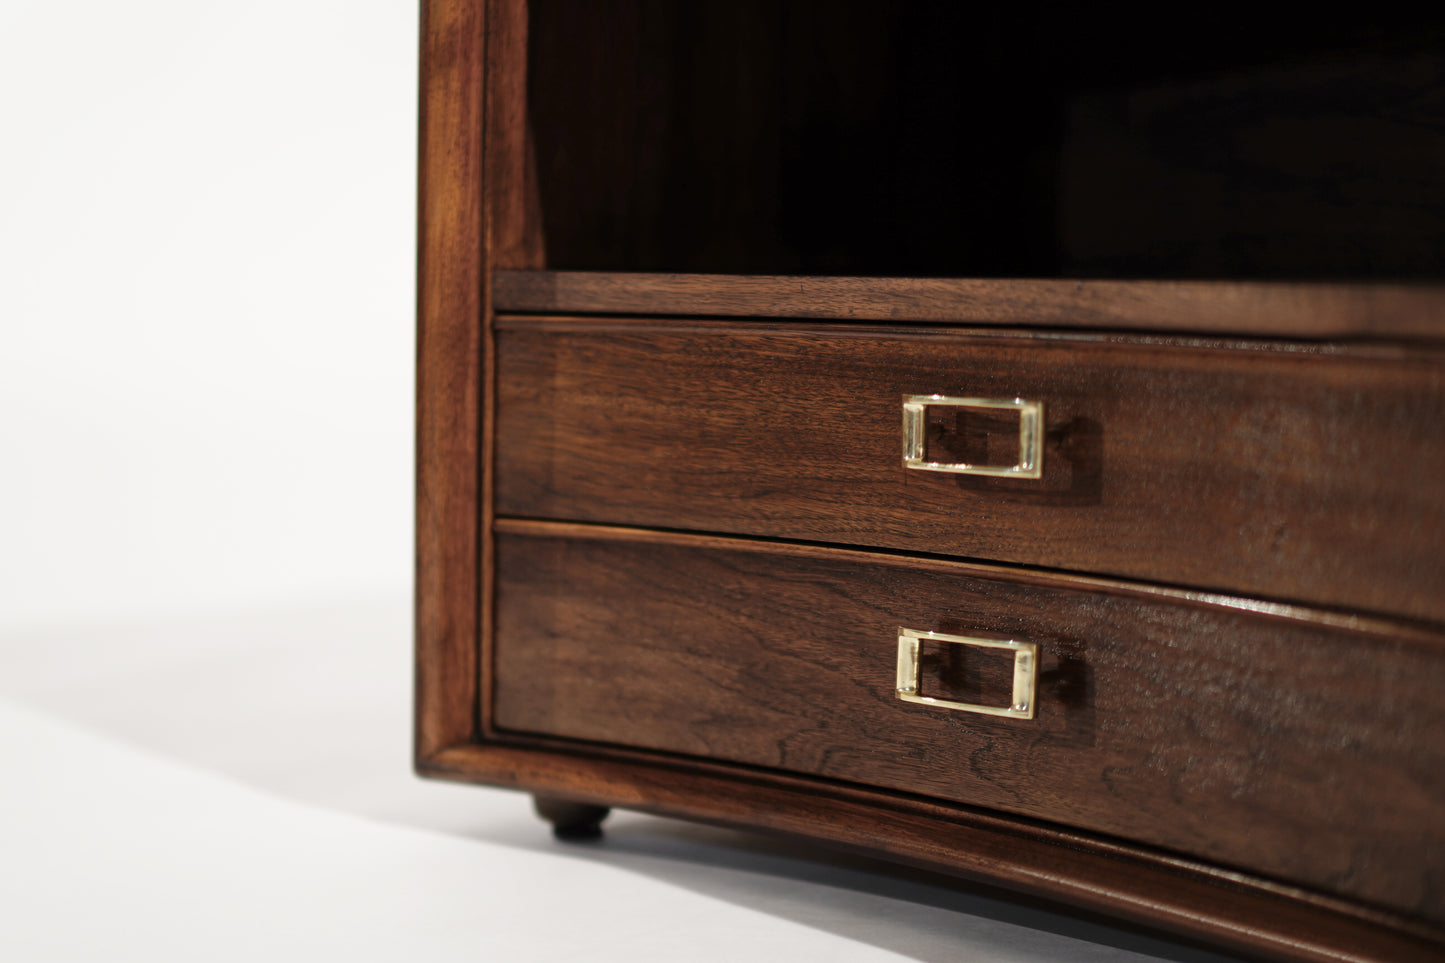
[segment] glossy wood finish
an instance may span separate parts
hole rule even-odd
[[[834,277],[621,273],[585,271],[505,271],[495,274],[495,300],[498,313],[658,315],[664,316],[773,317],[903,322],[938,322],[1005,327],[1040,325],[1058,329],[1133,330],[1314,339],[1355,338],[1445,340],[1445,288],[1438,284],[1306,284],[1285,282],[1049,280],[1045,279]]]
[[[943,274],[996,274],[1023,260],[1035,273],[1052,267],[1050,174],[1046,163],[1028,162],[1051,142],[1053,130],[1035,121],[1053,106],[1035,63],[1021,60],[1011,15],[978,16],[954,3],[881,4],[870,0],[694,0],[683,3],[611,0],[605,4],[531,0],[529,121],[536,145],[547,265],[570,268],[857,274],[911,269]]]
[[[1445,747],[1433,735],[1445,730],[1445,638],[1404,639],[1216,606],[1143,599],[1098,589],[1017,584],[1001,569],[988,579],[946,563],[736,543],[729,548],[601,531],[591,538],[535,525],[499,537],[495,723],[499,728],[676,753],[912,792],[1108,834],[1445,922],[1445,861]],[[900,702],[893,694],[898,627],[965,635],[1002,635],[1039,644],[1040,683],[1034,720],[1006,719]],[[989,704],[1009,702],[1008,660],[941,645],[924,645],[924,692]]]
[[[868,2],[775,5],[725,1],[669,6],[664,16],[638,17],[647,4],[575,5],[537,0],[423,0],[419,239],[416,769],[431,776],[522,788],[576,813],[610,805],[803,835],[1197,936],[1266,957],[1321,960],[1431,960],[1441,958],[1445,932],[1428,920],[1093,832],[926,795],[675,752],[492,730],[494,442],[494,304],[518,313],[596,312],[582,327],[612,324],[606,314],[967,323],[974,327],[1247,335],[1317,341],[1320,354],[1340,353],[1339,339],[1369,342],[1343,350],[1370,364],[1423,364],[1442,334],[1439,285],[1198,284],[998,280],[1016,276],[1069,276],[1059,246],[1078,234],[1078,213],[1053,194],[1069,139],[1023,104],[1093,104],[1091,90],[1175,84],[1178,70],[1195,72],[1220,91],[1272,58],[1327,52],[1350,58],[1377,42],[1430,52],[1437,46],[1415,16],[1375,27],[1365,19],[1256,18],[1244,33],[1209,10],[1182,43],[1146,49],[1125,43],[1095,7],[1076,15],[1016,6],[966,30],[1027,88],[1002,90],[985,60],[909,58],[901,84],[876,101],[843,98],[809,107],[808,99],[870,75],[828,52],[858,50],[853,28],[883,8]],[[1010,584],[1026,598],[1099,594],[1098,609],[1186,611],[1216,580],[1170,587],[1119,582],[920,558],[886,562],[906,574]],[[948,130],[949,149],[928,156],[875,136],[872,154],[844,137],[860,179],[838,164],[837,135],[861,116],[904,117],[898,105],[959,104],[956,81],[981,68],[998,126],[914,113],[902,132]],[[1334,610],[1304,617],[1321,638],[1434,649],[1435,629],[1377,629],[1337,598]],[[1235,778],[1254,760],[1247,745],[1180,762],[1158,745],[1152,786],[1171,784],[1167,763],[1182,765],[1184,788],[1208,795],[1207,777]],[[1319,738],[1319,730],[1268,729],[1269,719],[1309,719],[1314,693],[1291,689],[1280,708],[1251,702],[1233,731],[1266,725],[1268,746]],[[784,122],[768,131],[729,85],[740,73],[778,77],[801,98],[775,112]],[[1326,750],[1343,753],[1410,732],[1387,703]],[[763,63],[791,27],[779,20],[753,30],[748,19],[800,16],[819,45],[785,69]],[[992,276],[979,279],[711,277],[722,270],[810,270]],[[908,49],[911,17],[959,18],[961,6],[910,4],[870,49]],[[1359,253],[1371,276],[1417,276],[1412,243]],[[984,198],[960,185],[1002,185],[1003,177],[958,178],[960,143],[970,170],[1002,172],[1042,188]],[[792,192],[769,194],[769,139],[794,143]],[[1398,880],[1346,872],[1340,886],[1407,906]],[[801,573],[850,555],[848,550],[793,544],[768,557],[796,559]],[[1152,245],[1126,243],[1108,251],[1124,277],[1148,276]],[[712,16],[730,18],[702,39],[707,49],[689,62],[676,38]],[[1244,598],[1249,625],[1271,613],[1300,630],[1299,610]],[[1277,276],[1276,259],[1266,237],[1239,276]],[[1359,141],[1366,165],[1391,165],[1398,140]],[[556,62],[557,44],[581,43],[599,73]],[[636,159],[657,147],[669,185],[645,180]],[[1265,786],[1307,781],[1307,759],[1266,774]],[[656,27],[645,58],[626,64],[630,30]],[[1250,217],[1276,187],[1268,176],[1240,202]],[[589,81],[640,83],[643,96],[631,101]],[[948,197],[1004,217],[964,222]],[[543,116],[572,97],[565,87],[582,76],[581,108]],[[1325,680],[1323,702],[1346,701],[1353,685]],[[629,533],[627,544],[670,545],[671,533]],[[670,138],[651,138],[659,109],[672,113]],[[609,274],[677,266],[703,275]],[[1352,798],[1318,770],[1327,801]],[[1408,214],[1414,199],[1402,190],[1385,216]],[[709,552],[736,552],[728,539],[696,539]],[[1171,653],[1186,662],[1233,650],[1222,640],[1205,654]],[[1332,403],[1349,409],[1355,386],[1341,383]],[[790,234],[765,210],[793,211]],[[1339,210],[1327,190],[1320,209],[1329,224]],[[1358,684],[1380,685],[1379,669],[1363,668]],[[1204,598],[1208,622],[1229,599]],[[515,537],[537,522],[499,521]],[[1139,680],[1160,679],[1146,664],[1129,671]],[[1421,840],[1439,835],[1436,820],[1418,827]],[[1198,624],[1160,621],[1188,637]],[[962,75],[938,77],[948,62],[964,64]],[[672,66],[663,92],[656,56]],[[1239,821],[1243,811],[1223,800],[1220,811]],[[1391,834],[1358,832],[1369,847]],[[621,478],[636,495],[649,479]],[[924,200],[901,216],[904,194]],[[924,39],[954,47],[947,30]],[[1162,640],[1137,622],[1134,638]],[[745,654],[755,637],[728,640]],[[876,163],[891,150],[904,167]],[[1044,609],[1018,619],[1048,622]],[[598,28],[572,33],[585,17]],[[1272,827],[1283,809],[1265,809]]]
[[[1445,106],[1435,94],[1445,73],[1440,10],[1425,5],[1405,17],[1357,6],[1349,18],[1309,17],[1260,5],[1236,12],[1175,6],[1169,13],[1024,0],[980,8],[950,0],[691,0],[679,2],[530,0],[528,125],[535,152],[544,266],[560,269],[850,276],[1201,278],[1440,278],[1445,232],[1438,159],[1445,148]]]
[[[485,24],[481,5],[439,0],[422,4],[422,75],[420,114],[421,153],[419,198],[416,567],[416,748],[419,758],[472,737],[476,717],[477,593],[488,572],[480,569],[479,527],[485,504],[479,484],[480,405],[483,377],[482,327],[485,235],[482,190],[482,50]]]
[[[1432,359],[1105,340],[982,336],[938,330],[712,323],[508,322],[498,334],[498,514],[770,536],[988,559],[1445,620],[1445,486],[1418,483],[1445,475],[1445,368]],[[1045,473],[1038,481],[971,477],[903,469],[900,454],[902,396],[917,395],[1034,399],[1046,405]],[[1017,429],[991,432],[979,461],[1008,464],[1018,458]],[[936,458],[967,442],[968,418],[946,412]]]
[[[490,742],[457,746],[422,760],[422,771],[431,776],[539,791],[571,800],[802,836],[936,870],[1191,935],[1262,959],[1418,963],[1438,960],[1445,933],[1421,922],[1294,888],[1281,886],[1126,844],[959,806],[819,780],[570,743],[540,744],[534,739],[529,746]]]
[[[524,0],[491,0],[486,4],[488,24],[485,63],[486,77],[485,147],[487,166],[485,199],[489,240],[488,268],[503,269],[536,268],[545,264],[544,245],[536,158],[531,125],[527,122],[528,100],[528,45],[530,25],[529,4]]]

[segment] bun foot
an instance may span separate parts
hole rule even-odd
[[[553,834],[558,840],[571,841],[595,840],[602,836],[601,823],[611,811],[607,807],[575,802],[535,794],[533,798],[534,808],[538,816],[552,824]]]

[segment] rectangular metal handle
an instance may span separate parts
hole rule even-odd
[[[899,700],[950,709],[1013,718],[1032,719],[1034,715],[1038,654],[1037,643],[1012,640],[979,638],[916,630],[899,627],[898,642],[896,694]],[[1005,707],[980,705],[920,695],[919,674],[919,650],[921,640],[926,640],[991,649],[1012,650],[1014,657],[1011,705]]]
[[[903,399],[903,440],[904,464],[907,469],[986,476],[1038,479],[1042,474],[1043,430],[1043,402],[1020,399],[999,399],[952,397],[940,395],[910,395]],[[939,406],[961,408],[1010,409],[1019,411],[1019,457],[1014,465],[983,465],[967,463],[952,463],[926,460],[925,431],[927,408]]]

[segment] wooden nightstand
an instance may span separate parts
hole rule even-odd
[[[811,836],[1279,957],[1421,960],[1445,953],[1445,373],[1445,289],[1434,283],[1445,241],[1440,19],[1356,29],[1261,22],[1246,36],[1203,21],[1168,46],[1138,47],[1107,17],[1020,7],[982,17],[957,4],[434,1],[424,5],[418,449],[417,767],[425,774],[527,789],[561,833],[588,834],[613,805]]]

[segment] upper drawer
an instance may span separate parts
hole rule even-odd
[[[759,535],[955,555],[1445,619],[1445,382],[1438,359],[1110,339],[1000,337],[948,331],[826,325],[542,320],[502,322],[497,333],[496,512],[511,515]],[[1039,478],[978,476],[904,468],[904,400],[925,395],[1031,401],[1041,404]],[[1018,412],[933,404],[918,412],[924,461],[1010,465],[1021,459]]]

